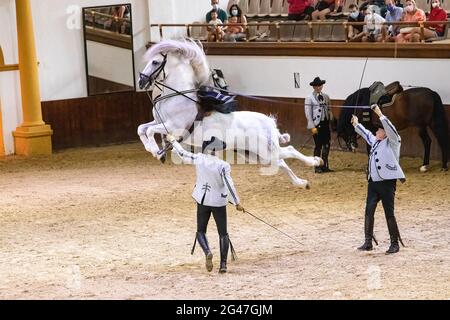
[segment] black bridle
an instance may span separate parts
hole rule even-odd
[[[155,83],[158,77],[159,77],[162,72],[164,80],[167,76],[165,71],[165,67],[167,63],[167,54],[163,54],[161,53],[164,59],[163,60],[159,66],[149,75],[143,74],[145,73],[140,73],[140,79],[145,80],[147,83],[144,89],[148,89],[148,87],[153,83],[152,79],[155,79]]]

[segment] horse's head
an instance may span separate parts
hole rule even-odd
[[[192,40],[187,39],[182,41],[172,40],[164,40],[153,46],[149,49],[145,55],[147,61],[147,65],[140,75],[139,88],[148,90],[152,86],[155,81],[164,81],[169,78],[169,74],[175,74],[174,79],[179,83],[182,78],[196,84],[203,84],[207,82],[209,78],[209,69],[204,52],[201,46]],[[191,75],[190,79],[186,78]]]
[[[144,70],[140,73],[139,86],[141,90],[148,90],[153,84],[155,80],[162,80],[166,77],[166,73],[165,69],[167,62],[167,54],[161,53],[148,62]]]

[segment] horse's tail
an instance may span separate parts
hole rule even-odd
[[[436,137],[442,141],[443,147],[448,149],[450,139],[449,135],[448,126],[448,122],[446,112],[440,96],[437,92],[433,91],[432,90],[433,102],[432,124],[436,131],[440,137]]]
[[[437,92],[433,91],[433,107],[434,105],[432,117],[434,125],[438,128],[442,128],[446,132],[445,136],[447,137],[447,143],[448,141],[448,123],[446,114],[445,109],[440,96]]]
[[[290,134],[287,133],[281,134],[278,128],[277,119],[278,118],[274,115],[272,114],[268,116],[273,122],[277,131],[278,136],[280,145],[281,144],[286,144],[290,142],[291,141],[291,137]]]

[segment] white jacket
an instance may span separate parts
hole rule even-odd
[[[328,95],[324,93],[321,94],[324,98],[324,102],[322,106],[317,99],[318,94],[314,92],[307,97],[306,96],[305,103],[305,114],[307,121],[307,128],[312,129],[318,126],[323,118],[326,112],[328,116],[328,120],[333,120],[333,116],[329,107],[330,99]]]
[[[359,124],[355,127],[355,131],[364,138],[371,147],[369,158],[368,173],[368,178],[372,178],[372,181],[378,181],[398,179],[406,179],[399,162],[401,143],[401,138],[392,123],[383,115],[380,120],[386,133],[387,138],[381,141],[377,140],[375,136],[361,124]]]
[[[174,149],[182,159],[184,163],[190,164],[194,164],[196,168],[196,184],[192,195],[196,202],[205,206],[218,207],[226,206],[230,202],[235,205],[239,204],[240,200],[236,191],[231,175],[231,166],[226,162],[214,156],[200,153],[194,154],[183,149],[179,143],[175,141],[173,144]]]

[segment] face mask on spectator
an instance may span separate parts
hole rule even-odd
[[[357,11],[352,12],[350,14],[351,18],[356,19],[358,18],[359,14],[359,12]]]
[[[231,11],[231,13],[233,16],[237,16],[238,14],[238,10],[234,9]]]
[[[408,4],[405,8],[406,11],[408,12],[412,12],[414,9],[414,7],[411,3],[409,6]]]
[[[393,6],[395,5],[389,4],[387,6],[387,10],[391,12],[393,11],[395,7]]]
[[[212,4],[213,9],[218,10],[219,8],[218,4],[214,4],[213,6]]]
[[[439,6],[439,2],[433,2],[432,5],[433,8],[435,8]]]

